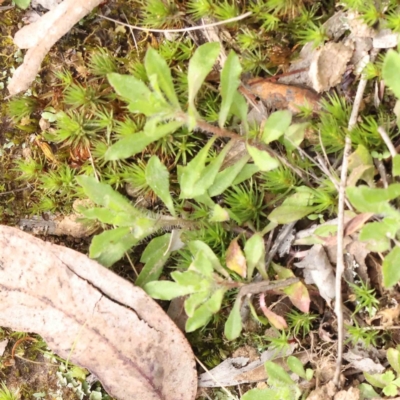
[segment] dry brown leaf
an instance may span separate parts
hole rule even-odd
[[[387,308],[382,310],[377,313],[378,314],[376,315],[381,317],[381,325],[385,327],[390,326],[392,326],[396,324],[399,318],[400,314],[400,305],[395,306],[397,307],[391,308]]]
[[[299,113],[299,107],[306,106],[311,106],[314,111],[318,111],[320,107],[319,104],[320,96],[310,89],[284,84],[271,82],[265,79],[255,78],[257,79],[249,80],[247,88],[252,94],[259,97],[269,108],[276,109],[287,109],[294,113]]]
[[[83,255],[70,249],[45,242],[11,227],[0,226],[0,245],[2,250],[0,257],[0,325],[19,331],[36,332],[44,338],[50,348],[60,356],[88,369],[99,378],[110,395],[122,400],[190,400],[196,398],[197,380],[193,354],[189,345],[183,335],[158,305],[141,290]]]
[[[328,90],[341,82],[343,74],[346,70],[347,65],[353,54],[354,46],[349,46],[339,43],[329,42],[319,49],[314,55],[310,65],[309,75],[312,82],[313,89],[320,93]]]
[[[8,86],[9,94],[14,95],[27,90],[39,71],[42,61],[53,45],[75,25],[80,20],[100,4],[104,0],[65,0],[50,11],[43,15],[38,21],[24,27],[15,34],[14,42],[20,49],[29,49],[25,55],[23,64],[17,68]]]
[[[317,244],[312,247],[305,258],[301,262],[295,263],[296,267],[304,269],[304,276],[306,284],[316,284],[320,294],[329,305],[334,297],[335,299],[335,278],[332,266],[329,261],[328,257],[322,245]]]

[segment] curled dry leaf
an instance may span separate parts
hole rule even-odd
[[[197,380],[193,354],[184,336],[158,305],[141,290],[83,255],[70,249],[44,242],[14,228],[0,225],[0,325],[19,331],[36,332],[44,338],[50,348],[60,356],[88,369],[97,376],[109,393],[120,400],[190,400],[196,398]]]
[[[329,305],[335,296],[335,278],[332,267],[322,245],[317,244],[312,247],[305,258],[301,262],[294,264],[299,268],[303,268],[305,281],[308,284],[314,284],[318,287],[321,297],[322,296]]]
[[[255,78],[257,79],[249,80],[247,88],[252,94],[259,97],[269,108],[276,109],[284,109],[289,110],[294,113],[298,113],[300,111],[298,107],[311,106],[314,111],[319,110],[319,104],[320,96],[310,89],[284,84],[271,82],[265,79]]]
[[[315,53],[310,66],[309,75],[314,89],[319,93],[326,91],[340,83],[344,72],[345,72],[347,64],[352,57],[354,46],[347,46],[342,43],[337,43],[329,42],[322,47],[317,51]]]
[[[23,64],[17,68],[8,86],[9,94],[14,95],[27,90],[39,71],[42,61],[52,46],[78,22],[104,0],[64,0],[64,1],[42,16],[38,21],[24,27],[15,34],[14,42],[20,49],[29,49],[25,55]]]

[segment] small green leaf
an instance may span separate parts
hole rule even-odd
[[[195,310],[192,316],[188,318],[186,322],[185,329],[186,332],[192,332],[199,328],[204,326],[209,322],[212,317],[213,313],[208,309],[207,303],[211,300],[208,300]]]
[[[302,363],[298,358],[293,356],[289,356],[287,360],[287,363],[292,372],[293,372],[303,379],[306,379],[306,372]]]
[[[240,298],[237,297],[233,307],[225,324],[224,332],[227,339],[229,340],[233,340],[239,337],[242,329],[242,321],[240,311],[241,303]]]
[[[178,179],[180,186],[181,190],[180,197],[182,199],[189,199],[197,196],[202,194],[200,189],[197,184],[199,181],[205,169],[205,165],[208,155],[208,153],[216,138],[212,138],[185,167],[178,167]]]
[[[178,284],[174,282],[168,281],[151,281],[145,285],[143,289],[145,290],[148,295],[155,299],[166,300],[171,300],[174,298],[190,294],[194,291],[192,287],[183,287]]]
[[[371,385],[364,383],[363,383],[357,388],[359,388],[362,400],[363,399],[369,399],[378,398],[379,396],[379,394],[375,391]]]
[[[147,182],[156,195],[160,198],[173,216],[175,216],[175,212],[173,203],[169,188],[169,174],[168,170],[162,163],[158,157],[154,155],[149,160],[147,164],[145,173]]]
[[[184,305],[187,316],[192,317],[196,308],[197,308],[207,300],[210,296],[210,292],[208,290],[195,293],[189,296],[185,301]]]
[[[400,267],[399,269],[400,261],[400,247],[395,246],[389,254],[385,256],[383,263],[383,282],[385,287],[390,287],[398,283],[400,279]]]
[[[156,115],[154,114],[170,113],[172,110],[170,105],[164,100],[164,101],[157,96],[140,80],[130,75],[122,75],[115,73],[111,73],[107,75],[109,82],[114,89],[129,105],[129,111],[136,113],[141,113],[149,117]]]
[[[396,385],[392,383],[383,388],[383,393],[387,396],[396,396],[398,393],[398,389]]]
[[[171,234],[169,233],[159,237],[153,238],[147,246],[142,254],[140,261],[145,264],[135,282],[135,286],[143,287],[146,283],[157,280],[160,276],[162,272],[165,263],[169,257],[169,253],[165,251],[168,249]]]
[[[369,383],[375,387],[382,388],[382,389],[392,382],[393,380],[394,382],[395,377],[392,371],[388,371],[383,374],[373,374],[373,375],[366,372],[364,372],[364,375],[366,379]]]
[[[31,2],[31,0],[14,0],[15,4],[20,8],[23,9],[27,9],[29,6]]]
[[[251,157],[249,155],[245,155],[240,159],[232,165],[219,172],[216,176],[212,185],[208,190],[209,196],[213,197],[222,194],[228,187],[232,185],[233,182]]]
[[[144,62],[146,70],[148,76],[157,75],[157,80],[161,89],[164,93],[171,104],[179,110],[180,110],[180,106],[178,98],[175,91],[173,83],[170,69],[164,59],[157,51],[150,47],[147,51]]]
[[[257,148],[248,144],[246,146],[248,152],[252,158],[254,162],[259,169],[261,171],[262,171],[266,172],[274,169],[279,167],[280,165],[279,161],[273,157],[266,151],[260,150]]]
[[[208,260],[210,261],[212,265],[214,270],[218,272],[222,275],[227,278],[229,278],[229,274],[228,273],[222,266],[218,258],[213,251],[207,244],[203,242],[198,240],[194,240],[194,241],[189,242],[188,247],[194,257],[198,252],[203,252],[207,259]]]
[[[164,137],[174,132],[182,126],[184,122],[172,121],[167,123],[157,126],[152,135],[149,135],[148,132],[138,132],[123,138],[108,148],[105,154],[105,160],[110,161],[124,159],[132,156],[143,151],[147,145]]]
[[[109,267],[113,265],[117,261],[122,258],[126,251],[127,251],[132,247],[137,244],[140,239],[135,238],[128,227],[121,227],[106,231],[94,237],[91,244],[89,253],[90,257],[95,259],[104,266]]]
[[[86,195],[95,203],[104,207],[117,211],[126,211],[138,216],[145,216],[141,212],[134,207],[126,198],[119,193],[115,191],[110,185],[103,183],[97,181],[94,177],[86,176],[78,176],[76,179],[77,181],[82,187]]]
[[[400,176],[400,154],[398,154],[394,156],[392,160],[392,175],[395,176]]]
[[[220,90],[222,99],[221,104],[219,115],[219,126],[223,127],[227,118],[237,90],[240,84],[240,75],[242,71],[238,56],[232,51],[231,51],[228,56],[221,72],[221,88]]]
[[[213,265],[211,261],[207,256],[206,252],[205,252],[201,250],[195,254],[195,257],[191,264],[190,263],[189,269],[192,269],[198,272],[204,276],[204,277],[211,278],[213,277]]]
[[[212,313],[214,314],[220,311],[221,306],[224,295],[226,291],[226,289],[224,288],[220,288],[215,291],[210,298],[205,304]]]
[[[257,165],[253,164],[246,164],[234,180],[232,184],[237,185],[252,177],[254,174],[260,171],[260,169]]]
[[[386,55],[383,63],[382,72],[382,76],[384,80],[386,85],[390,88],[397,98],[400,98],[400,81],[398,78],[398,73],[400,69],[400,54],[393,50],[389,50]]]
[[[309,313],[310,303],[310,297],[307,289],[305,285],[301,282],[297,282],[283,289],[284,292],[289,298],[293,305],[301,311],[305,313]]]
[[[400,374],[400,351],[396,349],[392,348],[389,348],[387,351],[387,359],[389,362],[391,366],[397,373],[398,374]]]
[[[205,79],[215,63],[220,51],[220,45],[217,41],[213,43],[206,43],[197,48],[189,63],[188,72],[188,92],[189,110],[190,114],[195,115],[195,103],[194,101],[197,94]]]
[[[230,219],[228,211],[220,206],[219,204],[215,204],[212,211],[211,216],[209,219],[209,221],[214,222],[222,222],[227,221]]]
[[[248,114],[248,104],[246,100],[242,94],[237,91],[236,90],[231,108],[232,113],[240,119],[242,124],[243,130],[246,134],[249,130],[249,125],[247,116]]]
[[[283,143],[287,151],[290,152],[294,150],[299,147],[302,142],[303,142],[306,129],[310,124],[307,122],[297,123],[290,125],[288,129],[284,132]]]
[[[397,231],[397,227],[398,223],[394,220],[394,224],[387,223],[388,218],[386,218],[379,222],[372,222],[365,225],[362,229],[359,237],[361,241],[368,241],[368,249],[375,252],[383,252],[389,250],[391,246],[390,238],[394,238]]]
[[[259,389],[255,388],[257,389],[252,389],[246,392],[241,398],[241,400],[281,400],[286,398],[281,396],[283,395],[282,394],[280,390],[270,389]]]
[[[287,224],[299,220],[315,211],[315,207],[311,206],[303,206],[287,205],[283,204],[276,208],[268,215],[268,219],[273,222],[279,224]]]
[[[247,264],[247,275],[249,279],[252,277],[255,268],[260,262],[263,263],[265,256],[265,244],[263,239],[260,234],[257,233],[252,235],[252,237],[247,240],[244,249],[244,253],[246,258]]]
[[[307,370],[306,368],[306,379],[307,381],[311,381],[311,379],[312,379],[314,375],[314,371],[312,369],[308,368]]]
[[[266,361],[265,364],[265,368],[269,379],[267,380],[271,380],[271,383],[276,383],[277,385],[282,384],[288,385],[290,386],[295,385],[295,383],[290,377],[288,373],[279,365],[271,361]]]
[[[277,111],[271,114],[267,120],[264,126],[263,134],[262,139],[266,144],[270,143],[272,141],[279,139],[288,129],[291,123],[292,115],[290,111],[286,110],[280,110],[282,111]]]

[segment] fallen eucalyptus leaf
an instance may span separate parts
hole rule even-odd
[[[17,331],[36,332],[44,338],[51,349],[60,356],[88,369],[97,376],[109,394],[121,400],[190,400],[195,398],[197,387],[195,365],[191,349],[183,335],[157,304],[141,290],[84,255],[67,248],[44,242],[17,229],[0,225],[0,325]]]

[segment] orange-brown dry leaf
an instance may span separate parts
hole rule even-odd
[[[260,98],[269,108],[276,109],[287,109],[294,113],[299,113],[299,107],[305,107],[303,106],[311,107],[315,112],[320,108],[319,104],[320,96],[312,90],[305,88],[289,85],[271,82],[265,79],[255,78],[257,79],[250,80],[247,84],[247,89],[254,95]]]
[[[110,395],[120,400],[194,400],[197,388],[197,378],[193,353],[184,336],[164,312],[146,293],[84,255],[70,249],[42,241],[15,228],[0,225],[0,326],[9,327],[13,330],[38,333],[45,339],[49,347],[60,356],[88,369],[98,377]]]
[[[43,15],[38,21],[24,27],[15,34],[14,42],[20,49],[29,49],[25,55],[23,64],[17,68],[8,86],[9,94],[14,95],[27,90],[39,71],[42,61],[53,45],[73,27],[78,22],[104,0],[65,0],[50,11]]]

